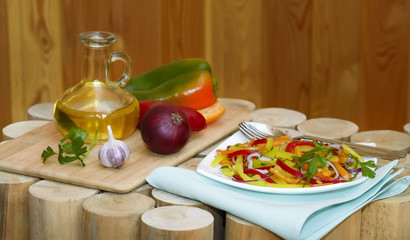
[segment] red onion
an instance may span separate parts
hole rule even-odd
[[[333,179],[335,180],[339,179],[340,175],[340,174],[335,166],[331,161],[327,160],[328,164],[332,167],[335,172],[336,175],[335,176]]]
[[[190,134],[190,126],[185,114],[176,106],[169,104],[161,104],[154,106],[147,111],[141,122],[141,133],[143,141],[151,151],[161,154],[170,154],[178,151],[186,144]]]

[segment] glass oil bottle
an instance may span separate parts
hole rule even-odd
[[[66,90],[62,97],[56,101],[54,109],[54,116],[59,130],[66,135],[74,125],[88,132],[87,143],[93,140],[96,130],[98,130],[97,143],[105,142],[108,138],[107,125],[111,125],[114,137],[118,139],[123,139],[129,136],[135,131],[139,118],[139,105],[137,99],[130,93],[126,90],[122,88],[130,78],[132,71],[132,63],[130,59],[126,54],[119,52],[110,53],[110,47],[116,40],[115,34],[105,32],[86,32],[79,35],[79,39],[83,45],[84,49],[84,58],[83,73],[81,81],[70,89]],[[125,63],[125,70],[120,80],[116,81],[110,81],[109,67],[110,63],[119,60]]]

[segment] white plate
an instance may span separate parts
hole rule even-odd
[[[361,173],[359,173],[356,179],[350,182],[341,183],[330,185],[314,187],[300,188],[280,188],[266,187],[256,186],[244,183],[235,182],[223,175],[219,170],[219,165],[216,167],[211,167],[211,163],[215,157],[217,149],[226,149],[228,145],[233,145],[239,143],[249,142],[249,139],[240,132],[238,131],[232,135],[224,141],[205,157],[200,163],[197,168],[197,172],[207,177],[222,183],[232,186],[253,191],[281,194],[306,194],[323,192],[336,190],[356,185],[361,183],[368,179],[367,177],[362,177]],[[364,161],[373,160],[377,165],[377,158],[363,157]]]

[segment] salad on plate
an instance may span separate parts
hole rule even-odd
[[[218,170],[219,180],[223,177],[223,181],[229,181],[237,186],[242,186],[240,184],[266,188],[312,188],[354,182],[361,178],[374,178],[376,164],[374,160],[366,160],[347,145],[343,144],[339,145],[316,141],[291,140],[287,135],[274,138],[256,139],[245,141],[241,138],[233,136],[214,150],[206,162],[209,166],[205,168],[199,167],[198,171],[201,173],[205,169],[212,168]],[[215,172],[211,170],[205,174],[215,179]]]

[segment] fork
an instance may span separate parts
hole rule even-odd
[[[261,131],[248,122],[249,121],[244,120],[239,124],[239,128],[241,132],[249,138],[263,139],[264,138],[272,137],[273,135],[265,133]]]
[[[406,157],[408,149],[406,149],[399,151],[393,150],[377,147],[370,146],[348,142],[336,140],[331,140],[317,137],[304,136],[300,137],[296,137],[292,139],[299,140],[310,140],[314,141],[315,140],[319,141],[324,142],[339,144],[345,144],[353,149],[360,154],[370,156],[378,157],[391,160],[402,158]],[[242,133],[249,138],[253,138],[260,139],[270,137],[277,137],[280,136],[275,134],[273,135],[269,134],[262,131],[258,129],[249,122],[247,121],[243,121],[239,124],[239,128]],[[278,129],[275,129],[282,133],[281,135],[285,135],[286,133]]]

